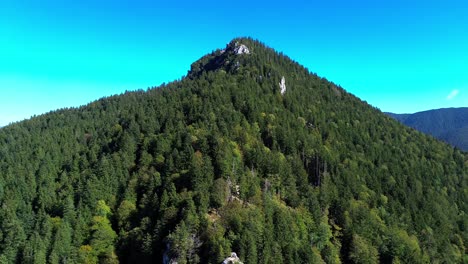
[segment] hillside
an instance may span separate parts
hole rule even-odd
[[[0,263],[220,263],[235,251],[242,263],[462,263],[466,258],[468,190],[467,185],[468,155],[406,127],[327,80],[319,77],[285,56],[252,39],[240,38],[193,63],[188,74],[180,80],[144,91],[131,92],[101,99],[83,107],[56,111],[1,128],[0,135]]]
[[[450,108],[429,110],[412,114],[399,114],[387,113],[391,116],[395,118],[404,124],[422,132],[433,136],[436,138],[446,142],[465,151],[468,151],[468,107],[461,108]]]

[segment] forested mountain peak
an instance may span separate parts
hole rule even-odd
[[[187,77],[160,87],[104,98],[77,109],[63,109],[0,129],[0,255],[0,262],[53,263],[162,263],[222,263],[233,251],[243,263],[431,263],[462,263],[466,257],[467,225],[467,158],[466,154],[404,126],[327,80],[319,77],[285,56],[250,38],[238,38],[229,43],[224,51],[217,50],[193,63]],[[279,86],[288,85],[283,95]]]
[[[235,39],[228,43],[224,49],[218,49],[207,55],[202,58],[191,65],[191,69],[188,76],[192,76],[198,74],[204,71],[217,71],[221,70],[225,72],[230,70],[232,71],[238,69],[242,65],[238,58],[242,55],[249,55],[251,52],[248,46],[242,43],[254,44],[251,39],[242,38]],[[246,60],[240,60],[244,63]]]

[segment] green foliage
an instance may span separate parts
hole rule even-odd
[[[89,245],[84,245],[79,248],[79,255],[81,262],[90,263],[95,263],[98,261],[102,263],[116,263],[117,257],[114,252],[114,246],[117,235],[113,229],[107,216],[111,214],[111,212],[105,201],[101,200],[97,201],[96,211],[97,215],[92,218],[90,229]]]
[[[191,232],[183,220],[176,228],[167,238],[167,242],[170,248],[169,254],[173,260],[177,261],[177,263],[185,264],[188,263],[199,263],[200,259],[197,253],[201,243],[199,239],[196,234],[192,233]]]
[[[99,256],[104,255],[108,253],[113,251],[114,247],[114,241],[116,237],[116,233],[112,229],[109,220],[101,216],[94,216],[91,228],[92,233],[91,234],[90,245],[95,252]]]
[[[124,231],[130,229],[131,227],[131,223],[132,217],[137,211],[137,209],[135,204],[127,200],[123,200],[117,210],[117,222],[120,229]]]
[[[232,41],[225,52],[215,51],[195,62],[187,76],[180,80],[154,88],[101,99],[83,107],[56,111],[0,129],[0,263],[150,263],[173,259],[181,263],[220,263],[234,251],[244,263],[406,263],[461,263],[466,260],[468,193],[468,158],[467,154],[407,128],[330,82],[313,74],[285,56],[275,52],[257,41],[242,38]],[[248,46],[252,53],[237,55],[232,52],[236,40]],[[287,92],[281,96],[278,85],[283,75],[286,80]]]
[[[425,133],[433,136],[450,144],[459,148],[464,151],[468,151],[468,107],[462,107],[458,108],[446,108],[430,110],[411,114],[398,114],[386,113],[390,116],[398,120],[404,124]]]
[[[355,263],[364,263],[368,264],[377,263],[379,262],[379,258],[378,251],[370,242],[358,235],[356,233],[353,237],[351,244],[350,253],[350,259]]]
[[[220,178],[215,180],[212,186],[211,191],[211,199],[213,207],[217,208],[221,207],[225,205],[229,198],[229,186],[227,182],[222,178]]]

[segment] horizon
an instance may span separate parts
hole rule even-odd
[[[384,112],[404,114],[443,108],[466,107],[468,103],[468,50],[468,37],[464,32],[468,24],[468,18],[464,15],[468,8],[468,3],[450,1],[443,4],[419,1],[408,3],[401,1],[389,3],[358,2],[310,3],[291,2],[280,10],[271,3],[257,2],[247,8],[208,1],[196,3],[181,1],[177,3],[152,3],[148,1],[125,2],[119,0],[112,5],[82,1],[68,6],[50,0],[39,3],[7,1],[5,9],[0,10],[0,33],[9,40],[1,44],[0,55],[4,59],[0,66],[0,127],[62,108],[78,107],[107,96],[154,87],[177,80],[185,76],[192,63],[214,50],[224,48],[229,41],[240,36],[249,36],[286,55],[319,76],[325,78]]]

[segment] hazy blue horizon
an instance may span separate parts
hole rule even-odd
[[[468,106],[468,36],[466,32],[468,25],[468,3],[461,1],[413,1],[409,3],[399,0],[386,3],[371,1],[347,1],[311,2],[291,1],[285,2],[259,1],[250,4],[222,3],[215,1],[171,1],[131,1],[96,2],[88,0],[70,3],[51,0],[40,1],[24,1],[6,0],[0,12],[0,36],[5,39],[0,44],[0,126],[64,107],[76,107],[104,97],[130,90],[144,89],[179,79],[187,73],[191,63],[215,49],[222,48],[235,37],[250,36],[283,53],[319,75],[341,86],[363,100],[385,112],[412,113],[431,109]]]

